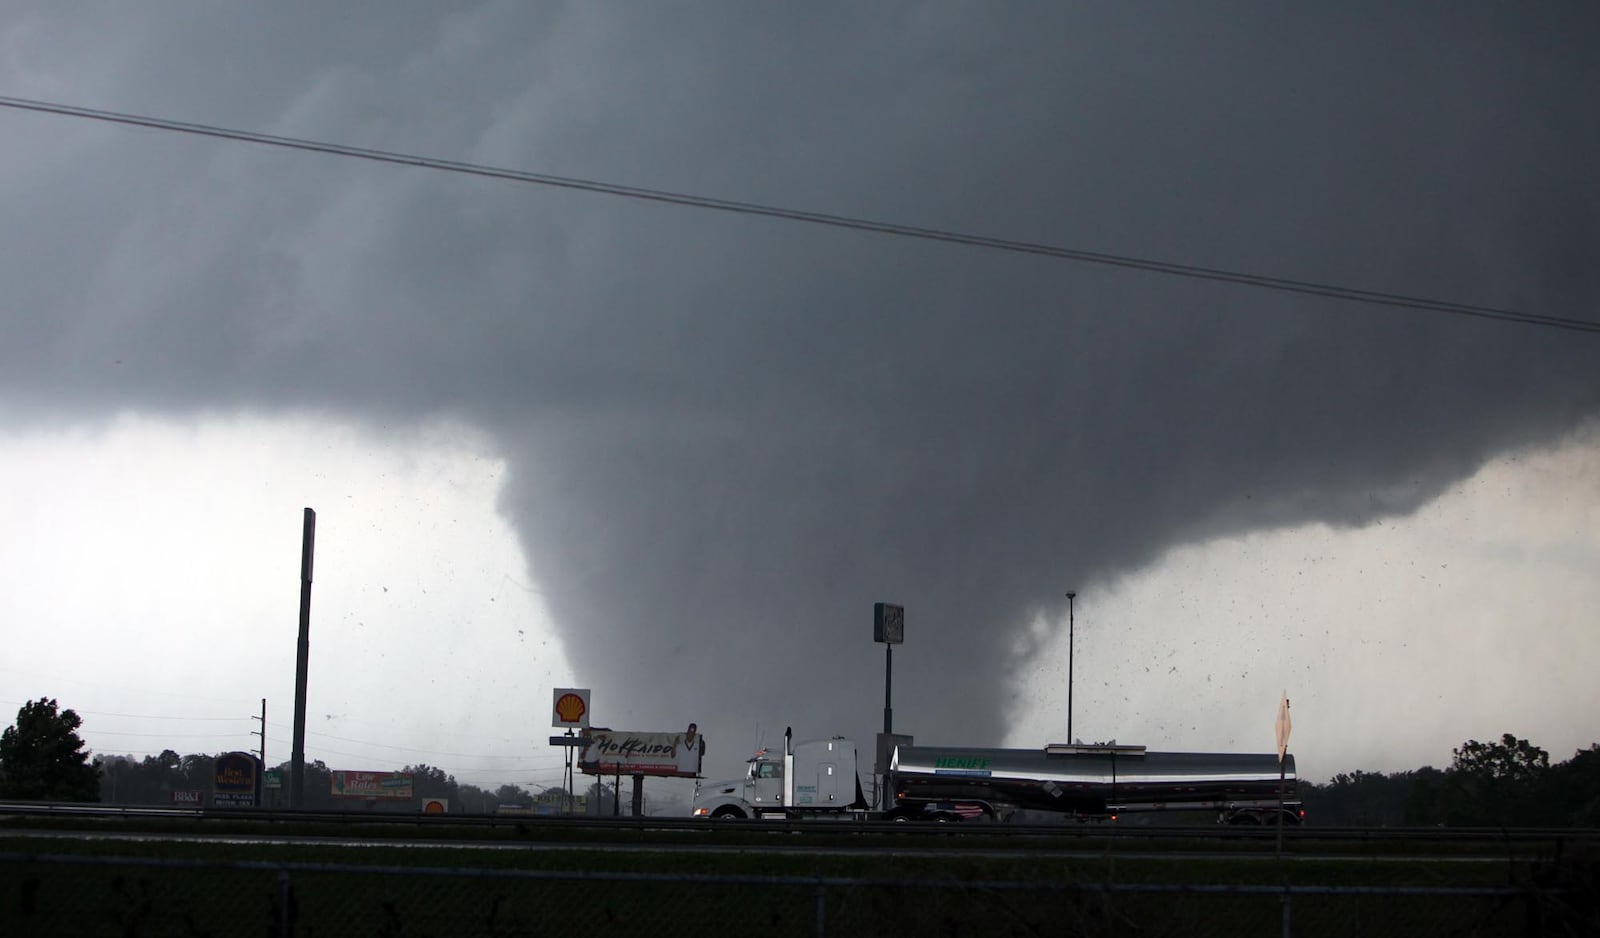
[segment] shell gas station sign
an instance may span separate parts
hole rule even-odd
[[[589,727],[590,703],[590,689],[556,688],[553,692],[553,727],[582,729]]]

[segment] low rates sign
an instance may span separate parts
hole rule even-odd
[[[331,784],[332,794],[336,796],[375,799],[411,799],[413,795],[413,777],[412,773],[336,770],[332,772]]]

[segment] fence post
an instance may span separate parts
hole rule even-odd
[[[818,883],[815,896],[815,938],[824,938],[825,930],[825,902],[826,888],[825,884]]]
[[[1291,894],[1286,886],[1281,896],[1281,932],[1282,938],[1291,938]]]
[[[292,920],[293,916],[291,908],[293,900],[293,896],[289,873],[286,869],[279,872],[279,932],[280,938],[290,938],[293,932]]]

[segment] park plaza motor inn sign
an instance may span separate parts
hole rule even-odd
[[[253,807],[259,804],[261,776],[261,763],[257,757],[249,753],[233,752],[217,756],[214,763],[213,804],[220,807]]]

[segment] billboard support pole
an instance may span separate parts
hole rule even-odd
[[[565,814],[569,816],[573,813],[573,789],[575,784],[573,768],[574,764],[574,747],[569,745],[565,747],[565,777],[564,782],[566,790],[566,797]],[[566,732],[566,736],[570,737],[574,735],[573,731],[570,727]]]

